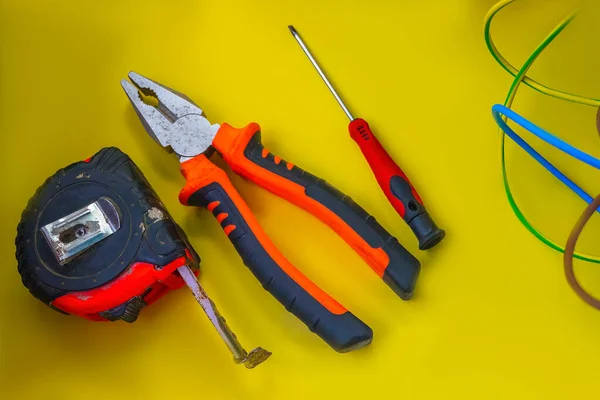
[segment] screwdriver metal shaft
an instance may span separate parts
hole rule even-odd
[[[249,354],[242,346],[233,332],[228,326],[225,320],[218,311],[214,303],[210,299],[202,287],[191,269],[186,265],[178,268],[179,273],[188,287],[189,287],[197,301],[201,306],[211,322],[233,355],[235,363],[244,363],[247,369],[253,368],[267,359],[272,353],[260,347],[255,348]]]
[[[318,73],[333,95],[347,116],[351,121],[355,119],[344,102],[343,101],[323,71],[318,64],[306,45],[303,41],[299,34],[293,26],[289,24],[288,28],[304,52]]]

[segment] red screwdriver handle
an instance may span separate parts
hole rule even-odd
[[[373,133],[365,120],[358,118],[350,122],[349,127],[350,136],[357,143],[370,166],[381,188],[391,204],[413,231],[419,241],[420,250],[431,248],[444,238],[445,232],[438,227],[427,212],[419,195],[407,177],[382,146]]]

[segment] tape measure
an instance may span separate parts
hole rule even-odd
[[[22,214],[16,239],[18,267],[23,283],[36,298],[58,311],[92,320],[105,321],[123,320],[129,322],[135,321],[142,309],[170,291],[185,286],[184,280],[174,271],[186,264],[197,275],[200,260],[183,231],[172,218],[140,170],[130,158],[117,148],[104,148],[87,160],[72,164],[58,171],[39,187]]]

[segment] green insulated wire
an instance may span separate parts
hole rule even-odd
[[[489,51],[497,62],[508,72],[515,77],[519,71],[503,57],[493,42],[490,31],[492,21],[498,12],[517,0],[503,0],[493,6],[487,14],[484,21],[484,33],[485,41]],[[560,99],[595,107],[600,107],[600,99],[589,98],[572,94],[554,89],[544,85],[532,79],[525,75],[522,80],[522,82],[534,89],[544,94]],[[560,31],[565,27],[558,25],[553,32]],[[545,39],[552,41],[555,37]],[[545,47],[543,42],[537,50],[541,47]],[[562,21],[568,25],[569,21]],[[531,55],[534,56],[535,52]]]
[[[540,92],[553,97],[565,100],[596,107],[600,106],[600,100],[578,96],[553,89],[543,85],[526,76],[527,72],[534,62],[545,49],[569,24],[576,14],[571,14],[557,25],[528,58],[520,70],[516,70],[498,51],[491,38],[490,29],[492,19],[500,10],[516,0],[504,0],[495,5],[488,13],[485,20],[485,27],[484,31],[486,43],[493,56],[501,66],[515,77],[510,88],[504,103],[506,107],[510,108],[521,83],[524,83]],[[514,213],[527,230],[546,245],[555,250],[564,253],[565,249],[537,230],[526,218],[517,205],[511,190],[506,169],[505,146],[505,134],[501,130],[500,151],[503,182],[507,198]],[[576,252],[573,257],[589,262],[600,263],[600,258],[595,256]]]

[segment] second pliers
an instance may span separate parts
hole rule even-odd
[[[370,215],[350,198],[322,180],[266,150],[262,144],[259,124],[251,123],[239,130],[227,124],[212,124],[205,118],[201,109],[185,96],[131,71],[129,78],[121,83],[142,123],[150,135],[164,147],[169,147],[180,157],[182,173],[187,183],[178,196],[183,205],[206,207],[215,216],[247,267],[273,296],[335,350],[345,352],[362,347],[371,342],[373,333],[370,328],[296,269],[277,249],[263,230],[245,202],[233,186],[225,172],[210,161],[209,157],[216,150],[235,172],[311,213],[329,226],[352,247],[384,282],[403,299],[408,300],[412,295],[420,269],[419,261],[414,257]],[[157,104],[146,104],[143,96],[152,96]]]

